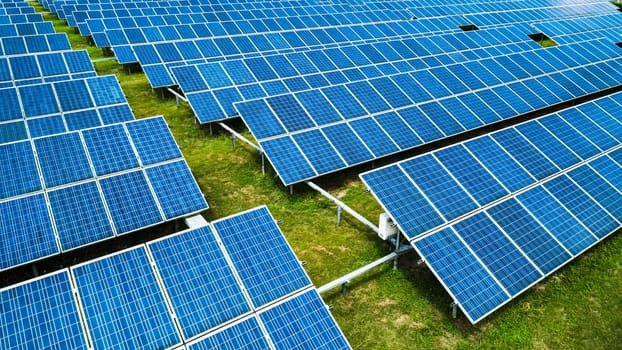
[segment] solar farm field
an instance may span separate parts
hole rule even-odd
[[[462,315],[452,319],[450,306],[451,299],[429,269],[417,263],[417,257],[412,253],[400,259],[397,271],[389,264],[351,281],[344,297],[338,289],[322,296],[325,302],[333,305],[332,313],[354,349],[470,348],[573,348],[608,349],[618,347],[622,339],[622,304],[616,292],[622,288],[622,237],[614,234],[604,242],[561,269],[488,318],[474,326]],[[301,185],[294,188],[294,195],[290,195],[271,169],[262,176],[259,153],[240,144],[233,151],[230,135],[214,125],[212,135],[208,127],[195,125],[192,111],[187,104],[177,105],[172,98],[162,99],[160,90],[153,91],[143,74],[130,74],[113,61],[94,63],[98,75],[116,74],[136,118],[163,114],[210,206],[210,210],[203,215],[210,221],[267,203],[275,218],[282,220],[281,229],[299,258],[306,262],[305,269],[317,287],[387,254],[391,250],[369,230],[346,214],[340,226],[336,224],[334,205],[315,192]],[[356,174],[373,169],[366,164],[317,182],[372,221],[383,211],[358,178]],[[56,31],[68,32],[73,49],[88,49],[92,59],[103,58],[101,50],[87,45],[86,40],[53,16],[45,15],[54,23]],[[232,124],[247,137],[252,137],[239,122]]]

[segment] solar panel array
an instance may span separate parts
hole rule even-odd
[[[91,35],[99,46],[112,47],[120,63],[139,62],[153,87],[179,85],[201,123],[242,116],[284,183],[289,185],[555,104],[620,85],[620,50],[610,42],[619,31],[615,6],[606,1],[575,2],[547,1],[475,2],[453,6],[437,2],[423,4],[409,1],[352,3],[346,1],[330,4],[311,1],[212,4],[201,1],[78,3],[74,1],[52,1],[45,4],[86,35]],[[527,36],[541,30],[564,43],[558,47],[543,49]],[[481,30],[463,32],[460,25],[473,25]],[[556,30],[547,31],[553,27],[566,28],[565,32]]]
[[[622,222],[622,117],[622,92],[527,122],[378,169],[361,175],[363,180],[461,308],[472,323],[477,322],[619,228]]]
[[[294,348],[333,349],[350,349],[349,345],[266,208],[261,207],[216,221],[210,226],[190,230],[79,265],[14,286],[0,290],[0,304],[3,310],[3,321],[0,325],[0,345],[4,350],[34,347],[60,347],[106,349],[119,347],[132,348],[171,348],[187,344],[187,349],[290,349]],[[41,315],[45,315],[46,322],[40,322]]]
[[[608,47],[601,42],[588,41],[543,50],[539,49],[473,61],[475,65],[468,66],[464,63],[442,65],[432,68],[403,72],[371,78],[363,76],[351,83],[344,77],[341,84],[334,84],[321,88],[263,98],[237,104],[237,108],[285,184],[291,184],[378,158],[426,143],[530,112],[558,103],[622,84],[620,50],[613,45],[600,54],[599,48]],[[194,109],[203,112],[198,114],[217,115],[208,97],[201,96],[202,103],[194,102]],[[224,89],[215,92],[223,92],[224,99],[235,99]],[[211,81],[222,81],[218,74],[210,74]]]
[[[6,249],[0,261],[0,269],[6,269],[52,255],[206,209],[207,205],[163,118],[157,117],[10,143],[0,146],[3,181],[0,196],[0,219],[8,224],[0,228],[0,237]]]

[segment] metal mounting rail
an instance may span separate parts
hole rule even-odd
[[[107,58],[103,58],[91,60],[92,63],[95,63],[109,61],[115,61],[117,60],[116,57],[105,57]]]
[[[337,287],[342,286],[342,289],[345,284],[349,283],[351,279],[355,278],[367,272],[384,263],[398,258],[399,256],[404,254],[413,250],[413,247],[410,245],[405,245],[399,249],[369,264],[364,266],[337,279],[322,286],[317,289],[320,294],[322,294]]]
[[[313,189],[317,191],[325,197],[335,203],[338,207],[338,220],[339,222],[340,214],[341,210],[344,210],[362,223],[367,226],[375,232],[377,233],[379,232],[379,228],[367,219],[344,203],[317,185],[310,181],[306,181],[306,184]]]
[[[170,88],[167,88],[167,91],[174,95],[176,98],[178,106],[179,104],[179,100],[181,100],[187,103],[188,103],[188,101],[185,97],[178,93],[174,90]]]
[[[261,153],[263,153],[263,151],[261,147],[255,144],[225,124],[221,122],[217,124],[227,131],[233,136],[247,144],[256,150]]]

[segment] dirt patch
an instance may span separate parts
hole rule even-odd
[[[388,298],[383,300],[379,303],[378,302],[378,306],[384,307],[392,305],[394,305],[397,303],[393,300]]]

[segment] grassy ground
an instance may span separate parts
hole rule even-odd
[[[337,290],[324,295],[325,303],[333,305],[332,313],[355,349],[455,349],[503,348],[566,349],[622,349],[622,300],[618,293],[622,288],[622,236],[615,235],[564,268],[476,326],[472,326],[462,314],[452,320],[449,296],[430,272],[416,263],[417,258],[412,255],[401,258],[398,270],[393,270],[389,264],[353,281],[345,298]],[[177,106],[174,100],[164,100],[150,89],[144,74],[128,74],[114,62],[102,62],[95,65],[100,74],[116,74],[137,118],[164,114],[211,207],[204,215],[211,220],[266,203],[274,216],[283,221],[281,228],[301,260],[307,261],[305,267],[317,287],[388,253],[388,248],[361,224],[346,215],[341,225],[335,223],[335,207],[327,200],[302,186],[297,186],[292,197],[271,170],[262,176],[258,153],[248,147],[239,147],[233,152],[230,137],[214,127],[215,135],[210,135],[209,129],[195,124],[189,106]],[[364,169],[359,169],[322,180],[319,184],[375,222],[381,209],[371,195],[366,193],[356,174]],[[87,46],[86,40],[64,25],[62,21],[54,20],[57,30],[67,32],[75,49],[86,48],[94,59],[103,57],[99,49]],[[247,134],[239,122],[231,124]]]

